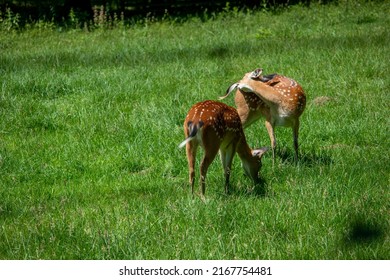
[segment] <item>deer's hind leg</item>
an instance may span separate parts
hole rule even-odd
[[[196,156],[198,145],[198,143],[191,141],[186,144],[186,152],[188,164],[189,172],[189,182],[191,187],[192,195],[194,194],[195,173]]]
[[[203,159],[200,166],[201,182],[201,194],[203,198],[205,194],[205,182],[208,168],[214,159],[217,154],[219,149],[219,145],[215,145],[215,143],[210,143],[210,145],[206,146],[205,144],[205,151]]]

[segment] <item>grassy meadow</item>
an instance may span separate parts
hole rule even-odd
[[[244,12],[233,10],[201,19],[193,17],[183,21],[167,18],[162,20],[146,19],[135,24],[86,31],[82,28],[64,30],[40,25],[21,31],[1,28],[0,37],[0,259],[389,259],[390,237],[390,140],[389,103],[390,6],[388,1],[372,3],[344,1],[338,5],[313,5],[309,8],[296,6],[274,12]],[[292,129],[277,127],[278,155],[273,168],[271,151],[263,158],[262,185],[254,187],[244,174],[238,156],[234,160],[230,195],[224,195],[222,167],[218,157],[210,166],[206,184],[206,201],[191,197],[185,151],[176,147],[184,138],[182,124],[191,104],[223,95],[228,86],[256,67],[262,67],[265,73],[279,73],[293,78],[303,86],[307,95],[307,107],[301,118],[299,163],[293,163]],[[249,145],[253,147],[271,146],[262,120],[245,130]],[[234,106],[232,95],[225,102]]]

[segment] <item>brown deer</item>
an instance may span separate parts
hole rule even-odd
[[[204,150],[204,156],[200,168],[200,184],[202,197],[204,197],[205,191],[205,181],[208,168],[214,159],[219,150],[224,171],[225,179],[225,192],[228,193],[230,173],[233,157],[237,151],[242,163],[245,173],[256,183],[258,180],[258,174],[261,167],[261,158],[267,148],[255,150],[251,150],[247,144],[239,116],[236,109],[220,102],[208,100],[196,104],[192,106],[187,115],[184,122],[184,133],[186,138],[179,146],[180,148],[186,146],[186,152],[189,170],[189,181],[191,186],[192,194],[194,194],[195,170],[195,162],[197,149],[200,145]]]
[[[263,69],[256,69],[255,71],[246,73],[242,80],[229,87],[225,96],[219,97],[222,99],[228,96],[233,90],[237,89],[235,97],[235,102],[237,110],[244,128],[247,127],[263,116],[265,117],[265,124],[270,138],[273,155],[273,163],[275,159],[275,149],[276,145],[275,132],[275,126],[291,127],[293,132],[293,137],[295,154],[294,157],[296,162],[298,158],[298,146],[299,118],[305,109],[306,101],[306,96],[301,86],[294,80],[284,76],[276,74],[265,76],[261,75]]]

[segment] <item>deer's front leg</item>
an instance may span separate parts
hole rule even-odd
[[[273,161],[273,165],[275,160],[275,156],[276,140],[274,130],[274,125],[268,120],[266,120],[265,123],[266,129],[267,127],[267,132],[268,132],[271,143],[272,151]]]
[[[228,194],[229,192],[230,179],[231,169],[232,163],[236,149],[236,143],[231,143],[229,146],[223,149],[221,149],[221,159],[224,170],[225,180],[225,193]]]
[[[293,132],[293,140],[295,153],[294,158],[296,163],[298,160],[298,151],[299,147],[298,143],[299,125],[299,119],[297,119],[296,122],[292,128]]]

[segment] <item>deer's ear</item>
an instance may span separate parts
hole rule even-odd
[[[259,78],[261,75],[263,70],[262,68],[258,68],[256,69],[251,73],[250,77],[253,79]]]
[[[252,155],[260,158],[261,159],[264,154],[268,151],[268,148],[267,147],[263,147],[259,149],[252,150]]]

